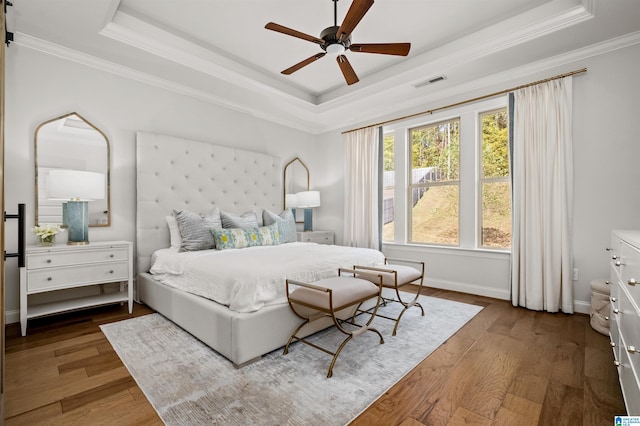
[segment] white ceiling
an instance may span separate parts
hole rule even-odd
[[[348,87],[334,59],[328,55],[289,76],[282,75],[280,71],[322,50],[316,44],[265,29],[263,25],[271,21],[317,37],[323,29],[334,24],[333,2],[329,0],[15,0],[8,12],[8,30],[15,32],[15,43],[153,84],[289,126],[316,133],[369,121],[392,110],[408,110],[445,93],[468,90],[481,79],[502,79],[504,74],[538,63],[541,70],[590,55],[589,51],[640,42],[640,0],[377,0],[353,32],[353,43],[412,42],[410,54],[406,57],[347,52],[349,60],[361,81]],[[351,0],[339,0],[337,22],[340,26]],[[445,81],[416,88],[421,82],[442,75],[447,76]]]

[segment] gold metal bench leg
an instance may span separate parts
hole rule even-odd
[[[305,325],[309,323],[309,319],[306,319],[303,323],[298,326],[291,335],[285,347],[283,354],[284,355],[288,354],[289,347],[293,340],[294,339],[300,340],[297,336],[297,334]]]

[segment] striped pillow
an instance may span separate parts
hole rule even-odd
[[[193,251],[211,249],[215,248],[215,241],[211,233],[211,228],[222,228],[219,209],[215,208],[204,217],[192,212],[185,210],[180,211],[174,210],[173,212],[176,219],[182,240],[180,248],[180,251]]]
[[[224,228],[242,228],[247,229],[254,228],[258,228],[257,216],[256,216],[255,212],[251,211],[239,215],[227,212],[222,211],[220,214],[223,229]]]

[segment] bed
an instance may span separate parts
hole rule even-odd
[[[300,321],[291,311],[286,301],[284,278],[312,281],[337,275],[337,267],[348,267],[354,264],[381,264],[385,256],[375,250],[292,242],[268,247],[250,247],[239,249],[186,254],[187,263],[209,264],[209,259],[219,259],[223,266],[216,269],[234,277],[239,287],[247,287],[247,280],[258,280],[270,283],[272,290],[268,296],[250,300],[245,296],[238,301],[222,299],[218,302],[211,300],[221,295],[209,295],[176,287],[164,279],[173,271],[159,268],[164,255],[171,256],[169,228],[166,217],[174,210],[187,210],[202,214],[213,208],[236,213],[254,211],[260,222],[263,208],[280,214],[282,203],[281,162],[276,156],[153,133],[138,132],[136,138],[137,188],[136,231],[136,288],[138,300],[165,316],[221,354],[237,366],[241,366],[285,345],[290,334]],[[315,328],[308,328],[310,333],[331,325],[329,321],[318,321]],[[257,259],[267,255],[272,256],[266,267],[261,267]],[[306,256],[307,262],[291,260],[296,256]],[[222,273],[214,273],[211,279],[222,279]],[[167,257],[170,266],[174,267],[175,257]]]

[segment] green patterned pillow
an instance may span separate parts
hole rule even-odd
[[[212,228],[211,231],[216,242],[216,248],[220,250],[236,248],[234,249],[256,246],[278,245],[282,243],[278,225],[275,222],[274,224],[257,228],[246,229],[242,228]]]

